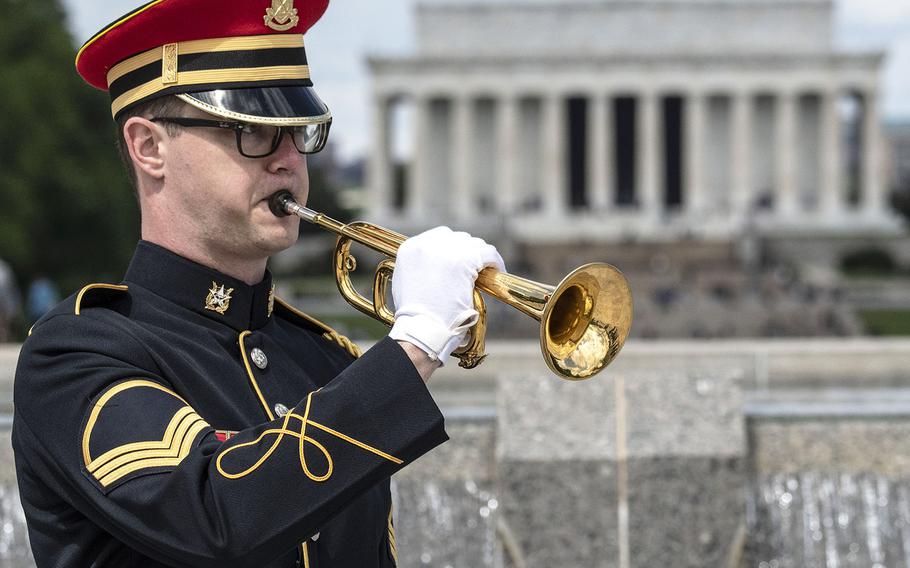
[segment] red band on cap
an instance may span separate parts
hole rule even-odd
[[[328,0],[251,0],[235,1],[213,0],[155,0],[124,16],[91,38],[77,54],[76,63],[78,72],[90,84],[102,90],[108,90],[107,75],[112,66],[129,57],[163,45],[203,39],[262,35],[282,33],[304,34],[322,15],[328,6]]]

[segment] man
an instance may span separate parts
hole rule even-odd
[[[497,251],[481,241],[440,227],[404,243],[393,282],[397,321],[389,336],[361,356],[347,339],[274,297],[266,259],[296,242],[299,219],[273,215],[268,202],[278,191],[288,191],[302,204],[308,194],[305,154],[321,150],[332,117],[312,88],[301,36],[327,8],[327,0],[156,0],[125,16],[88,41],[77,56],[77,68],[89,83],[110,91],[123,153],[136,186],[142,217],[142,240],[121,284],[90,284],[39,320],[24,345],[17,370],[13,438],[20,491],[38,566],[388,567],[397,564],[388,477],[446,439],[442,417],[423,383],[462,341],[476,314],[472,307],[472,283],[483,266],[503,267]]]
[[[11,333],[11,326],[13,322],[19,314],[20,310],[20,299],[13,272],[7,263],[0,259],[0,343],[9,341]]]

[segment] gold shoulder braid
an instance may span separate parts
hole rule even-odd
[[[302,319],[311,326],[317,328],[325,339],[336,343],[348,352],[353,357],[358,358],[363,354],[358,346],[347,337],[339,333],[328,325],[312,317],[297,309],[278,296],[274,296],[275,305]]]
[[[355,358],[359,358],[362,354],[360,348],[347,337],[338,333],[333,330],[331,330],[323,334],[323,337],[331,341],[335,341],[337,343]]]

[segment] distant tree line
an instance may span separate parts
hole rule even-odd
[[[138,237],[138,208],[116,155],[115,134],[107,95],[84,84],[74,69],[75,43],[65,26],[65,14],[58,1],[0,0],[0,187],[0,257],[10,264],[21,285],[42,274],[52,278],[66,293],[86,281],[119,279]]]

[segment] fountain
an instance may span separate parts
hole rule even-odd
[[[595,380],[578,383],[562,382],[543,370],[533,343],[490,344],[491,356],[480,371],[466,372],[447,365],[429,384],[446,417],[451,441],[402,470],[392,481],[400,563],[403,568],[526,568],[544,566],[651,568],[655,566],[741,568],[910,568],[910,395],[905,374],[910,365],[910,341],[795,341],[630,343],[616,363]],[[0,568],[33,566],[14,480],[7,419],[0,451]],[[11,369],[0,369],[0,389],[10,384]]]

